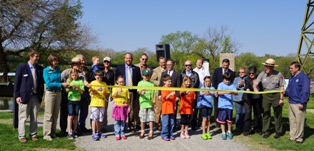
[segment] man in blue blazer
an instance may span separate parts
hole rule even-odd
[[[219,83],[221,83],[223,80],[223,74],[226,73],[230,73],[231,75],[231,82],[232,84],[235,77],[235,73],[230,68],[229,70],[230,63],[229,59],[223,59],[222,63],[222,67],[216,68],[214,71],[212,82],[212,86],[217,90]],[[218,98],[215,97],[214,100],[214,114],[215,120],[217,119],[218,111]],[[219,123],[216,122],[216,126],[220,128]]]
[[[18,138],[21,143],[27,143],[26,134],[26,130],[25,123],[29,115],[30,117],[30,131],[29,135],[32,141],[38,141],[37,132],[37,117],[44,90],[43,67],[37,65],[38,60],[39,56],[38,52],[31,50],[28,54],[29,60],[28,62],[20,65],[16,68],[14,83],[14,97],[18,106],[18,115],[19,120],[18,125]]]
[[[124,59],[125,63],[121,65],[118,65],[115,71],[115,79],[120,76],[124,77],[125,85],[128,86],[137,86],[140,80],[141,81],[142,80],[141,71],[140,73],[140,68],[132,64],[133,58],[132,54],[128,52],[125,55]],[[139,112],[140,108],[139,103],[139,97],[137,91],[137,89],[129,89],[130,95],[130,102],[129,100],[130,111],[128,119],[128,127],[130,131],[134,130],[135,132],[136,126],[139,126],[140,122],[139,117]],[[129,74],[130,72],[131,76],[129,78]]]

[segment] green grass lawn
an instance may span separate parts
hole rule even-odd
[[[35,142],[28,139],[28,142],[25,144],[21,144],[17,138],[18,134],[18,130],[13,128],[12,119],[13,116],[12,113],[0,113],[0,120],[1,118],[0,127],[0,145],[0,151],[4,150],[7,151],[34,150],[52,149],[55,150],[59,149],[64,150],[73,150],[76,148],[73,140],[69,140],[65,136],[57,138],[52,141],[47,141],[42,139],[43,137],[42,132],[43,134],[42,127],[38,127],[38,133],[39,141],[35,141]],[[26,132],[28,133],[29,131],[29,127],[27,126]],[[62,136],[60,135],[56,134],[58,135],[56,136]]]
[[[283,128],[284,136],[278,139],[274,139],[273,136],[275,135],[274,124],[271,125],[271,131],[272,135],[268,138],[266,139],[261,136],[257,134],[251,135],[247,137],[241,135],[240,134],[238,139],[240,143],[242,139],[246,142],[244,143],[250,143],[252,147],[253,146],[259,148],[264,146],[278,150],[296,150],[309,151],[314,150],[313,144],[314,140],[314,114],[309,112],[306,112],[306,121],[304,133],[304,140],[303,144],[297,144],[293,141],[289,141],[289,128],[288,109],[288,105],[287,98],[285,98],[285,104],[283,108]],[[309,102],[308,103],[307,109],[314,109],[314,98],[311,98]],[[274,121],[273,117],[271,121]],[[273,111],[272,114],[273,116]]]

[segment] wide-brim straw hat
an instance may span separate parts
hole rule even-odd
[[[277,66],[279,65],[276,65],[276,63],[274,59],[270,58],[266,60],[265,63],[262,63],[263,65],[268,66],[274,66],[272,67]]]

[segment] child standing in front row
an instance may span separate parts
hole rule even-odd
[[[124,140],[128,139],[124,133],[124,131],[125,123],[128,116],[128,113],[130,110],[128,103],[129,97],[129,90],[126,88],[113,88],[112,91],[112,95],[114,102],[112,114],[112,118],[115,120],[114,123],[114,131],[116,139],[116,140],[120,140],[121,138]],[[124,86],[125,84],[124,79],[122,76],[118,76],[118,77],[116,80],[116,86]]]
[[[175,110],[176,98],[176,94],[174,90],[161,90],[162,109],[162,125],[161,138],[166,141],[173,140],[175,140],[175,138],[173,134],[174,130],[174,126]],[[171,79],[170,75],[167,75],[167,74],[163,76],[164,88],[171,87],[172,80]]]
[[[233,103],[233,95],[236,95],[239,94],[235,91],[237,90],[235,87],[231,82],[231,74],[229,73],[225,73],[223,76],[223,82],[219,83],[218,88],[218,90],[230,90],[227,92],[218,92],[218,116],[216,120],[219,124],[220,122],[222,133],[222,139],[226,141],[227,137],[232,140],[233,136],[231,132],[232,121]],[[228,131],[226,135],[225,128],[225,124],[227,121]]]
[[[96,80],[93,81],[89,84],[91,85],[89,90],[91,97],[90,107],[91,113],[90,119],[92,120],[92,139],[95,141],[99,140],[99,138],[105,138],[106,136],[100,132],[100,122],[102,122],[104,118],[105,109],[105,105],[106,97],[108,94],[108,88],[106,83],[101,81],[103,80],[102,79],[103,75],[101,70],[97,70],[94,72],[94,76]]]
[[[155,113],[153,109],[155,101],[154,102],[154,97],[155,91],[153,90],[138,89],[138,94],[140,95],[139,100],[140,104],[140,108],[139,115],[141,123],[141,130],[140,139],[144,138],[145,132],[145,126],[146,122],[150,122],[149,123],[150,132],[149,130],[148,140],[154,139],[153,138],[153,123],[155,120]],[[151,81],[150,80],[150,75],[151,73],[149,69],[145,69],[141,71],[141,72],[143,80],[138,83],[138,86],[153,87],[154,87],[154,83]]]
[[[214,94],[210,92],[210,90],[214,90],[214,87],[211,87],[211,77],[209,76],[205,76],[204,79],[204,83],[203,87],[200,88],[203,89],[207,89],[200,92],[199,95],[197,104],[197,108],[199,108],[202,114],[201,113],[202,117],[202,136],[201,136],[203,140],[212,139],[212,137],[210,133],[210,117],[212,112],[213,104],[212,105],[213,96]],[[207,129],[206,128],[207,125]],[[207,130],[207,132],[205,131]]]
[[[180,105],[181,123],[181,133],[180,137],[184,139],[186,138],[190,138],[188,131],[189,123],[190,125],[191,116],[193,113],[193,103],[196,99],[196,95],[194,91],[189,91],[181,90],[180,93]],[[186,75],[183,79],[182,86],[180,87],[185,88],[191,88],[191,78],[187,76]],[[193,117],[196,118],[198,117]]]
[[[83,93],[84,89],[84,84],[83,80],[79,79],[78,70],[74,69],[71,69],[69,77],[67,80],[67,83],[71,84],[67,87],[66,88],[66,92],[68,92],[68,101],[67,105],[68,111],[68,123],[67,121],[68,136],[66,136],[70,139],[73,139],[77,137],[77,133],[78,119],[79,110],[80,106],[79,106],[81,98],[81,94]],[[73,126],[73,131],[72,129]]]

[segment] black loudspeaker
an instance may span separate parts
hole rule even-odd
[[[170,48],[169,44],[157,44],[156,47],[156,54],[157,62],[158,62],[160,57],[164,57],[166,60],[170,59]]]

